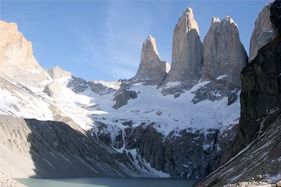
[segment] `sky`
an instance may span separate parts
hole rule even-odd
[[[20,31],[24,34],[26,38],[32,42],[34,55],[39,63],[45,68],[49,68],[53,66],[58,65],[64,69],[73,73],[73,75],[84,78],[88,80],[113,80],[132,77],[136,72],[140,62],[142,44],[146,37],[150,34],[156,38],[158,51],[161,59],[171,63],[173,30],[179,18],[187,7],[191,7],[199,26],[201,40],[202,42],[210,26],[211,18],[215,16],[222,18],[226,16],[231,16],[238,25],[240,33],[240,38],[246,50],[248,51],[251,34],[253,30],[255,21],[260,11],[271,0],[187,0],[183,1],[171,0],[116,0],[114,1],[90,0],[0,0],[0,20],[17,23]]]

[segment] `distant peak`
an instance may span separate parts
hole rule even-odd
[[[199,34],[199,28],[197,23],[194,17],[193,12],[191,8],[187,8],[183,13],[184,14],[180,17],[176,27],[185,29],[187,33],[188,32],[190,32],[188,31],[195,29]]]
[[[221,21],[218,17],[213,17],[211,21],[211,25],[216,25],[218,23],[228,25],[232,25],[232,24],[236,27],[238,27],[233,18],[229,16],[224,17]]]
[[[220,21],[219,17],[212,17],[211,24],[220,23]]]
[[[236,27],[237,25],[232,17],[228,16],[227,16],[221,21],[223,22],[231,24],[234,24]]]
[[[146,39],[146,43],[147,41],[151,42],[156,43],[156,41],[154,37],[150,34],[149,34]]]
[[[183,18],[184,16],[189,22],[193,22],[194,18],[193,11],[191,8],[187,8],[184,12],[183,14]]]
[[[187,7],[184,13],[187,14],[193,15],[193,11],[192,8],[188,7],[188,9]]]
[[[143,50],[143,56],[146,56],[147,52],[149,54],[154,54],[159,57],[158,51],[157,49],[156,40],[153,36],[149,34],[147,37],[145,43],[144,41]]]
[[[57,65],[53,67],[48,70],[49,75],[54,79],[56,79],[66,77],[70,77],[71,75],[71,73],[67,71],[66,71],[59,66]]]

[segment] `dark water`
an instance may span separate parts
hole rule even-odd
[[[31,187],[191,187],[192,185],[195,181],[191,180],[186,180],[164,179],[146,179],[133,178],[129,179],[123,178],[119,179],[105,178],[79,178],[77,179],[17,179],[18,182],[22,183]]]

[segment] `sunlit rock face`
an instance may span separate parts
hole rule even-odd
[[[173,42],[172,57],[172,61],[171,68],[165,81],[166,82],[187,81],[198,80],[200,76],[200,72],[202,65],[202,44],[200,40],[199,34],[199,30],[198,25],[193,15],[193,12],[191,8],[187,8],[186,10],[180,18],[174,30]]]
[[[156,42],[155,38],[150,35],[149,35],[146,40],[143,44],[141,56],[141,60],[137,73],[133,79],[139,81],[143,81],[150,84],[159,84],[163,81],[167,74],[166,71],[166,65],[168,66],[165,61],[161,61],[157,50]]]
[[[249,61],[252,61],[254,57],[256,57],[257,54],[259,49],[266,44],[273,40],[275,36],[275,33],[272,27],[272,25],[270,19],[270,5],[266,5],[259,14],[257,19],[256,20],[254,29],[251,37],[249,53]]]
[[[210,28],[204,40],[203,45],[203,58],[202,79],[206,80],[219,79],[226,79],[229,85],[233,87],[240,87],[240,73],[242,69],[245,65],[247,61],[247,55],[245,50],[240,40],[239,35],[238,27],[234,21],[231,17],[226,17],[220,21],[219,18],[213,18],[211,24]]]
[[[0,20],[0,74],[8,78],[13,78],[13,79],[25,84],[33,85],[51,79],[48,75],[44,70],[37,62],[33,55],[32,45],[23,35],[18,29],[17,25],[14,23],[8,23]]]

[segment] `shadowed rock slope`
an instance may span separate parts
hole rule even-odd
[[[134,176],[137,172],[126,157],[100,142],[91,137],[73,129],[61,122],[45,121],[40,121],[33,119],[24,119],[0,115],[0,140],[0,167],[12,177],[15,178],[38,177],[92,177],[96,176],[111,177],[115,177]]]
[[[241,77],[242,85],[241,96],[241,116],[236,140],[232,151],[235,153],[242,149],[242,150],[227,163],[208,176],[207,178],[200,182],[197,186],[221,186],[229,183],[233,183],[241,181],[248,181],[252,179],[259,180],[266,180],[273,181],[280,178],[281,162],[280,164],[281,150],[280,138],[281,132],[280,126],[281,124],[280,114],[281,102],[281,97],[280,93],[281,87],[281,81],[280,77],[281,69],[281,38],[277,37],[275,40],[263,47],[262,47],[256,58],[243,69]]]

